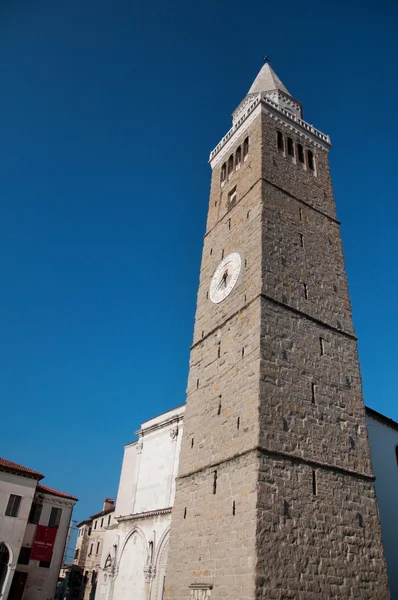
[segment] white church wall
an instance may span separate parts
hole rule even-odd
[[[382,533],[382,538],[387,566],[392,599],[398,599],[398,548],[397,544],[398,534],[398,467],[396,451],[398,444],[398,428],[386,424],[388,420],[382,421],[371,416],[371,411],[367,410],[367,425],[371,450],[372,465],[376,480],[375,486],[378,501]]]
[[[172,505],[174,500],[175,486],[182,433],[182,422],[184,407],[181,406],[142,424],[141,430],[137,434],[140,440],[126,446],[122,467],[113,525],[107,529],[104,538],[96,596],[97,600],[161,600],[162,596],[167,558]]]

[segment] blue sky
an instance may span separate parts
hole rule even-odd
[[[123,449],[143,420],[184,402],[199,269],[210,182],[208,154],[230,127],[230,114],[244,96],[267,54],[289,91],[303,103],[305,119],[332,137],[331,165],[338,212],[340,218],[367,404],[396,419],[397,268],[396,225],[398,217],[397,180],[397,9],[392,2],[283,2],[185,1],[65,0],[2,0],[0,7],[0,263],[1,275],[0,328],[1,455],[46,473],[46,483],[78,496],[77,520],[101,509],[102,498],[116,494]]]

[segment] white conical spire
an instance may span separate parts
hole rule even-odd
[[[266,92],[274,90],[279,90],[290,96],[290,94],[286,88],[271,67],[267,61],[266,61],[259,72],[252,85],[248,93],[249,94],[262,92]]]

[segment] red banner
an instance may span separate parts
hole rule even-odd
[[[50,527],[41,525],[37,525],[35,537],[32,548],[31,556],[31,560],[37,560],[47,562],[51,561],[53,549],[57,533],[57,527]]]

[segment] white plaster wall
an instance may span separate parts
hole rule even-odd
[[[28,478],[5,472],[0,472],[0,535],[1,541],[5,542],[10,552],[10,568],[3,586],[3,593],[2,600],[7,598],[8,593],[15,570],[25,533],[26,526],[35,492],[37,480]],[[22,498],[17,518],[5,516],[6,509],[9,499],[11,493],[22,497]]]
[[[115,509],[115,515],[127,515],[133,512],[137,481],[137,460],[138,456],[136,448],[137,442],[135,442],[125,446],[124,454]]]
[[[40,562],[36,560],[30,560],[29,565],[18,565],[18,570],[28,572],[28,575],[22,600],[51,600],[54,596],[64,552],[67,535],[73,508],[75,501],[61,498],[48,494],[40,493],[38,500],[42,502],[43,506],[39,522],[40,525],[48,526],[52,507],[60,508],[62,511],[61,518],[55,541],[51,563],[49,568],[40,567]],[[36,529],[36,525],[28,524],[24,538],[24,546],[32,547],[33,542]]]
[[[376,491],[379,508],[383,543],[391,591],[391,600],[398,600],[398,547],[397,543],[398,537],[398,467],[395,448],[398,444],[398,431],[373,418],[367,414],[367,424],[371,450],[372,465],[376,479]]]
[[[96,600],[161,600],[168,552],[168,538],[172,512],[156,513],[172,506],[175,492],[175,479],[177,475],[180,448],[183,430],[182,425],[184,405],[143,423],[139,434],[139,441],[126,446],[124,456],[116,505],[114,523],[105,533],[99,573]],[[105,569],[107,555],[111,556],[111,565]]]

